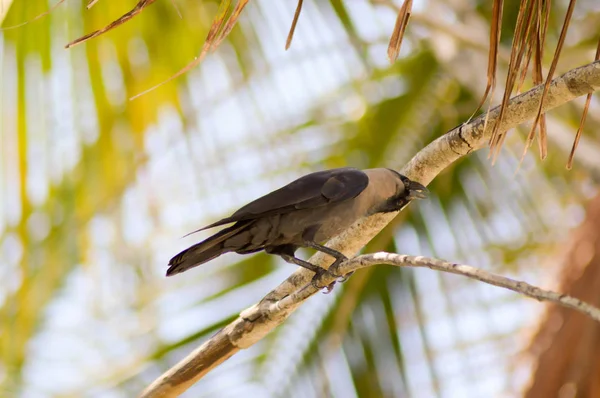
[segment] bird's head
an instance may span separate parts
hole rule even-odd
[[[401,179],[404,185],[406,192],[408,192],[408,200],[417,199],[424,199],[428,197],[429,191],[425,186],[415,181],[410,180],[408,177],[401,175]]]
[[[373,205],[370,211],[372,213],[383,213],[399,211],[415,199],[423,199],[427,197],[429,193],[428,189],[424,185],[412,180],[392,169],[379,169],[367,170],[372,188],[372,197]]]
[[[410,180],[409,178],[391,169],[390,170],[394,173],[399,180],[397,183],[397,188],[395,196],[389,200],[391,206],[393,206],[396,211],[401,209],[414,199],[422,199],[427,198],[429,191],[425,186],[415,181]]]

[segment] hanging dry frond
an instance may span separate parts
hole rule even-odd
[[[532,81],[534,85],[540,84],[542,80],[541,73],[541,56],[543,52],[550,10],[550,2],[546,0],[537,0],[534,10],[535,10],[534,19],[532,23],[533,33],[528,35],[528,48],[525,65],[522,69],[519,83],[517,87],[517,92],[521,92],[532,57],[534,62],[532,69]]]
[[[21,27],[37,20],[40,19],[49,14],[66,0],[59,0],[58,2],[51,7],[46,11],[40,14],[29,20],[16,25],[5,27],[0,28],[0,31],[4,31],[13,29]]]
[[[512,45],[508,71],[503,98],[500,108],[498,124],[496,123],[492,132],[490,140],[490,155],[492,158],[492,162],[494,162],[504,141],[505,132],[499,132],[499,128],[505,113],[507,105],[515,85],[516,79],[518,75],[526,47],[527,39],[527,35],[530,30],[533,10],[536,0],[530,0],[521,2],[517,18],[514,36]]]
[[[175,1],[176,0],[171,0],[171,4],[172,4],[177,13],[179,18],[182,19],[183,19],[183,16],[180,10]]]
[[[90,0],[87,5],[86,8],[89,9],[96,4],[99,0]]]
[[[535,137],[536,130],[542,114],[543,103],[548,91],[552,79],[555,72],[562,48],[565,40],[569,25],[575,5],[576,0],[570,0],[565,17],[553,59],[544,85],[544,89],[541,97],[537,115],[533,122],[529,135],[526,142],[522,157],[522,160],[526,154],[529,147]],[[545,128],[540,128],[540,146],[541,158],[544,159],[547,154],[546,133]]]
[[[199,55],[191,62],[173,75],[167,79],[156,85],[130,98],[131,101],[169,82],[182,75],[201,63],[210,50],[214,50],[231,31],[239,18],[243,9],[249,0],[238,0],[232,12],[231,7],[232,0],[222,0],[216,17],[214,18],[201,51]]]
[[[534,9],[534,17],[528,35],[528,48],[527,55],[525,59],[525,64],[521,71],[520,81],[517,86],[517,93],[521,93],[530,63],[533,57],[534,63],[532,69],[532,81],[534,85],[541,84],[543,79],[541,66],[543,50],[545,41],[545,36],[547,28],[550,9],[550,3],[545,0],[537,0]],[[546,131],[546,122],[545,115],[542,115],[539,122],[540,132],[540,140],[538,140],[540,156],[543,160],[547,156]]]
[[[536,46],[538,34],[536,34],[539,29],[539,13],[535,12],[534,11],[533,16],[531,30],[535,31],[534,34],[528,34],[526,39],[527,43],[527,49],[526,54],[524,59],[524,63],[521,68],[519,80],[516,86],[516,93],[519,94],[522,90],[528,72],[531,59],[533,58],[534,50]]]
[[[303,0],[298,0],[297,8],[296,8],[294,16],[290,30],[286,41],[285,50],[288,50],[291,44],[295,30],[299,16],[300,15],[303,3]]]
[[[585,104],[580,122],[572,148],[567,163],[566,168],[570,170],[572,166],[574,155],[580,140],[584,126],[592,97],[592,93],[587,95]],[[599,38],[597,49],[595,56],[595,61],[600,60],[600,40]]]
[[[140,13],[148,6],[155,2],[157,0],[140,0],[133,9],[103,28],[81,37],[71,42],[64,47],[66,48],[70,48],[76,45],[84,42],[90,39],[98,36],[128,21]],[[88,8],[95,3],[91,2],[93,3],[88,4]]]
[[[231,10],[231,6],[232,0],[221,0],[217,14],[213,20],[205,41],[201,54],[201,56],[211,49],[211,48],[218,38],[220,34],[224,28]]]
[[[244,8],[250,0],[238,0],[235,7],[233,11],[227,20],[224,27],[215,41],[215,42],[210,45],[210,50],[216,49],[221,43],[229,34],[237,22]]]
[[[389,61],[392,63],[397,59],[399,54],[405,30],[408,24],[412,8],[412,0],[405,0],[399,11],[392,35],[389,44],[387,53]]]
[[[486,88],[483,96],[479,104],[467,122],[468,123],[479,111],[488,98],[488,96],[493,99],[496,83],[496,75],[499,44],[501,35],[501,25],[503,10],[503,0],[494,0],[492,11],[492,15],[490,31],[490,35],[488,59],[487,80]]]
[[[534,56],[534,66],[532,69],[532,80],[534,85],[538,85],[542,83],[543,79],[542,66],[542,62],[543,52],[550,14],[551,2],[548,0],[542,0],[542,5],[539,10],[540,15],[539,18],[540,23],[538,31]],[[540,121],[540,130],[541,132],[540,136],[545,138],[538,140],[539,151],[542,158],[546,157],[547,144],[545,139],[547,130],[546,125],[546,119],[545,115],[542,115]]]

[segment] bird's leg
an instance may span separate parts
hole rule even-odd
[[[295,251],[297,250],[297,246],[293,245],[282,245],[278,246],[266,247],[265,249],[266,253],[278,255],[288,263],[297,265],[307,269],[313,272],[317,275],[320,275],[327,270],[323,268],[313,264],[307,261],[302,260],[295,257]]]
[[[279,254],[286,262],[300,266],[314,272],[317,276],[325,272],[326,270],[307,261],[302,260],[297,258],[294,256],[288,254],[282,253],[280,254]]]
[[[316,280],[323,274],[328,271],[321,267],[315,265],[309,262],[299,259],[294,256],[291,256],[287,254],[279,254],[286,262],[298,265],[307,269],[315,273],[311,282],[317,290],[326,289],[326,294],[331,292],[336,282],[335,281],[326,286],[321,286],[317,285]]]
[[[337,266],[348,259],[344,254],[338,251],[333,249],[316,243],[312,241],[306,241],[305,244],[306,246],[329,255],[335,258],[334,263],[330,265],[329,270]],[[343,275],[337,275],[332,273],[333,277],[339,278],[339,282],[343,283],[355,272],[353,271]],[[336,282],[335,281],[325,287],[327,288],[327,293],[331,292]],[[314,279],[318,277],[318,275],[315,275]]]
[[[328,271],[326,269],[304,260],[299,259],[295,256],[295,252],[298,246],[292,245],[279,245],[281,246],[270,247],[266,247],[265,250],[267,253],[279,255],[286,262],[300,266],[314,272],[315,274],[312,280],[312,284],[319,290],[325,288],[327,289],[326,293],[330,293],[336,283],[335,281],[326,286],[318,286],[316,280],[324,273]],[[320,248],[325,248],[327,254],[329,254],[336,258],[336,261],[334,265],[347,259],[343,254],[336,251],[320,245],[316,245]],[[349,275],[348,275],[341,281],[345,281]],[[307,247],[312,247],[314,246],[307,245]],[[336,256],[332,253],[338,254]],[[319,250],[321,249],[315,248],[315,249]],[[342,259],[339,259],[340,255]]]
[[[335,262],[328,268],[330,269],[333,267],[337,266],[348,259],[344,254],[338,251],[333,249],[316,243],[308,240],[305,244],[306,246],[329,255],[335,258]],[[333,275],[339,278],[344,276],[340,275]],[[348,278],[346,277],[344,281]]]
[[[311,282],[317,290],[326,289],[326,292],[323,292],[326,294],[331,292],[336,282],[335,281],[326,286],[319,286],[316,282],[319,277],[327,271],[327,270],[321,267],[315,265],[311,263],[286,254],[279,254],[286,262],[298,265],[307,269],[314,272],[315,274],[313,277]]]

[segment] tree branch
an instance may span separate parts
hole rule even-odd
[[[258,303],[243,311],[240,316],[150,385],[140,396],[146,398],[177,396],[212,369],[239,350],[251,346],[284,321],[302,302],[286,298],[300,293],[299,289],[309,284],[314,274],[303,269],[298,269]],[[486,125],[486,115],[481,115],[470,122],[457,127],[434,141],[415,155],[408,164],[401,169],[401,173],[414,180],[426,185],[442,171],[460,158],[485,146],[494,127],[498,122],[499,106],[490,111]],[[600,60],[572,70],[553,80],[544,102],[543,110],[547,111],[600,88]],[[395,217],[397,213],[375,214],[358,221],[342,234],[328,242],[328,246],[352,257]],[[498,132],[504,132],[536,116],[543,86],[538,86],[510,100]],[[309,261],[327,269],[333,260],[327,256],[317,252]]]
[[[600,323],[600,309],[571,296],[542,289],[524,282],[515,280],[505,277],[467,265],[452,263],[443,260],[418,256],[413,256],[382,252],[360,255],[342,263],[324,274],[301,289],[270,305],[268,312],[275,313],[297,305],[326,286],[335,281],[340,275],[344,275],[362,268],[380,264],[410,267],[424,267],[439,271],[462,275],[492,285],[505,288],[540,301],[548,301],[581,312]]]

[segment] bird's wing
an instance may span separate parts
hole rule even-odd
[[[312,173],[302,177],[281,188],[253,201],[239,209],[231,216],[218,221],[203,228],[198,231],[234,222],[255,219],[275,214],[284,214],[295,210],[319,207],[330,203],[341,202],[356,197],[367,187],[369,180],[367,174],[355,168],[339,168]]]

